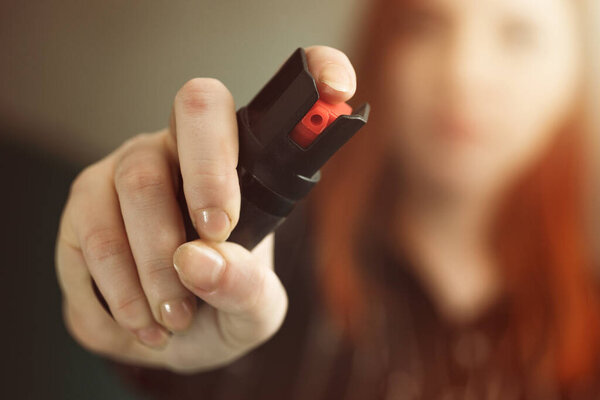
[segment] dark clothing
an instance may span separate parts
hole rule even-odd
[[[383,301],[370,305],[370,315],[378,335],[365,343],[354,344],[340,334],[325,313],[315,274],[310,232],[304,208],[300,206],[276,233],[275,269],[288,292],[289,311],[281,329],[271,340],[229,366],[215,371],[189,376],[180,376],[166,372],[140,368],[122,367],[127,380],[136,382],[149,398],[172,399],[259,399],[314,400],[335,399],[345,400],[364,399],[560,399],[589,399],[600,398],[597,391],[568,396],[550,387],[537,387],[528,383],[528,377],[511,369],[510,355],[494,351],[504,336],[508,320],[506,301],[500,301],[484,317],[468,326],[453,326],[440,316],[406,262],[392,257],[392,251],[376,240],[377,220],[365,226],[365,239],[359,253],[369,257],[369,274],[379,285]],[[509,366],[499,370],[498,365]]]

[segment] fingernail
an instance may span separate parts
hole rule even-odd
[[[345,68],[340,65],[334,63],[330,63],[325,66],[321,72],[319,76],[319,81],[325,84],[333,89],[337,91],[344,92],[350,92],[352,83],[349,78],[348,73]]]
[[[226,263],[223,257],[215,250],[207,246],[193,243],[188,243],[179,247],[176,252],[174,258],[175,268],[184,282],[195,288],[208,292],[214,291],[218,286],[225,269]]]
[[[197,213],[195,220],[196,227],[201,238],[216,241],[222,241],[226,239],[230,229],[231,222],[229,216],[222,210],[218,208],[206,208]]]
[[[156,348],[164,346],[168,337],[167,333],[162,329],[155,326],[146,328],[140,329],[134,332],[138,339],[144,344],[150,347]]]
[[[196,300],[189,298],[163,302],[160,309],[161,311],[161,318],[165,325],[172,331],[182,331],[188,328],[192,320],[196,306]]]

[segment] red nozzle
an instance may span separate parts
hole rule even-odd
[[[296,126],[290,134],[290,138],[297,144],[304,148],[308,147],[326,127],[330,125],[339,115],[349,115],[353,112],[351,106],[346,103],[330,104],[319,99]]]

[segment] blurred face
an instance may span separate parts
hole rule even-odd
[[[391,28],[390,45],[386,51],[379,80],[385,101],[379,115],[385,115],[390,146],[403,171],[415,182],[435,186],[447,193],[456,194],[493,189],[504,184],[534,161],[551,141],[569,113],[578,91],[581,72],[580,36],[575,0],[393,0],[390,4]]]

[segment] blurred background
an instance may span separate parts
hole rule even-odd
[[[207,76],[221,79],[233,94],[237,107],[244,105],[297,47],[322,44],[339,48],[351,55],[360,24],[363,0],[303,1],[262,0],[250,1],[73,1],[1,1],[0,6],[0,168],[2,223],[0,227],[0,248],[4,257],[0,278],[5,316],[3,320],[2,341],[5,345],[1,363],[3,398],[36,399],[132,399],[136,396],[120,385],[118,380],[101,360],[80,348],[65,332],[60,309],[60,295],[54,272],[53,253],[58,220],[71,180],[82,167],[98,159],[137,133],[159,130],[167,124],[173,98],[180,86],[192,77]]]
[[[351,53],[359,22],[362,0],[300,1],[259,0],[250,2],[236,1],[123,1],[111,0],[85,2],[64,0],[59,2],[3,2],[0,24],[3,59],[0,69],[3,79],[0,94],[0,116],[6,123],[32,129],[28,135],[6,132],[6,139],[35,147],[76,163],[86,164],[105,154],[135,133],[158,130],[166,125],[174,95],[180,86],[193,77],[208,76],[220,79],[232,92],[238,107],[245,104],[297,47],[318,44],[330,45]]]

